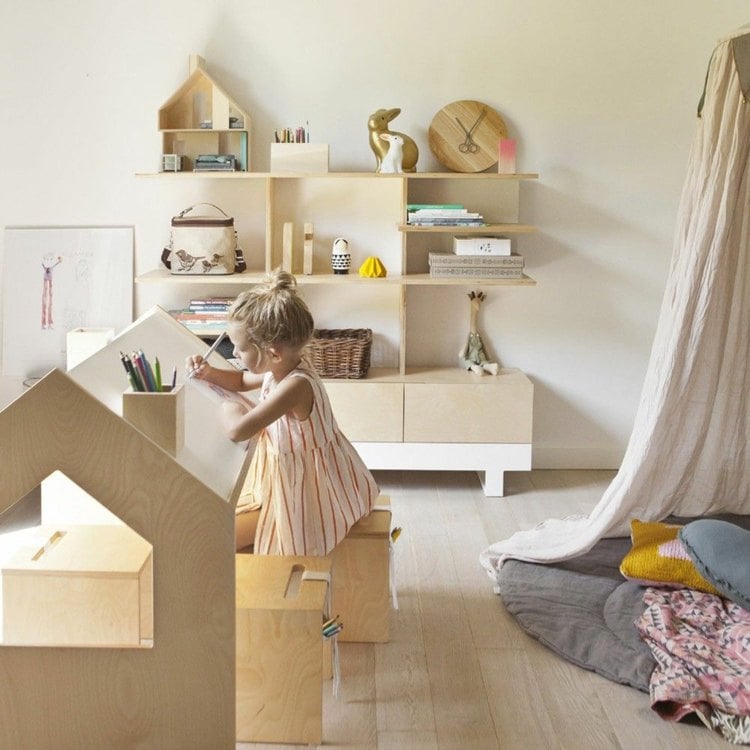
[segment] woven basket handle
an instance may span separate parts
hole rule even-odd
[[[223,210],[214,204],[205,202],[202,202],[189,207],[185,209],[179,213],[178,218],[181,218],[194,209],[200,206],[209,206],[215,209],[221,213],[224,217],[231,218]]]

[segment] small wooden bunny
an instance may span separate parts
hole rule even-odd
[[[401,136],[393,133],[380,133],[380,139],[389,142],[389,146],[388,150],[383,157],[380,166],[380,173],[403,173],[403,153],[404,141]]]
[[[485,353],[483,343],[477,329],[477,317],[480,306],[486,295],[482,292],[472,292],[468,296],[471,301],[470,330],[466,344],[459,353],[459,362],[461,366],[481,376],[486,372],[496,376],[500,367],[497,362],[490,362]]]

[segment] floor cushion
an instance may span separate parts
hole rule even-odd
[[[696,567],[702,575],[707,580],[724,596],[744,608],[750,610],[750,531],[727,521],[712,519],[699,519],[685,525],[680,531],[679,536]]]

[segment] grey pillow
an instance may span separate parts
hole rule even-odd
[[[686,524],[679,532],[679,536],[693,562],[703,577],[727,598],[744,608],[750,610],[750,532],[736,525],[725,521],[709,519],[700,519]]]

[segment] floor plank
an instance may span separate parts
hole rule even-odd
[[[700,724],[668,724],[650,710],[647,694],[612,682],[564,661],[522,631],[493,590],[492,581],[477,562],[484,547],[549,518],[587,513],[599,502],[615,472],[550,470],[506,473],[506,498],[484,498],[477,475],[466,472],[380,472],[376,475],[382,492],[391,496],[394,524],[404,529],[393,550],[400,608],[392,613],[390,642],[383,644],[341,644],[342,689],[339,698],[325,697],[323,747],[393,750],[639,750],[643,747],[677,750],[712,750],[728,744]],[[290,746],[241,744],[237,750],[277,750]]]

